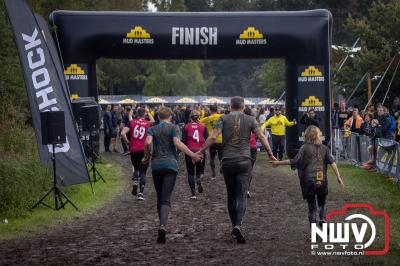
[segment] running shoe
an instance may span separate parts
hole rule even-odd
[[[138,183],[135,181],[134,180],[132,187],[132,195],[136,196],[137,195]]]
[[[247,198],[251,198],[250,190],[249,192],[248,190],[246,194]]]
[[[200,182],[198,185],[198,191],[200,194],[203,193],[203,188]]]
[[[143,193],[139,193],[138,196],[138,200],[143,201],[145,200]]]
[[[192,195],[190,198],[190,199],[195,200],[197,199],[197,196],[196,195]]]
[[[216,174],[215,169],[211,169],[212,173],[211,174],[211,180],[214,180],[216,178]]]
[[[166,231],[164,226],[160,226],[159,230],[158,231],[158,235],[157,242],[160,243],[165,243],[166,241]]]
[[[234,238],[236,238],[238,244],[245,244],[246,242],[246,240],[242,234],[240,227],[241,226],[235,226],[232,231],[232,233],[231,233]]]

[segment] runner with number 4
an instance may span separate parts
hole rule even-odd
[[[139,108],[137,111],[137,118],[132,120],[132,110],[129,115],[130,119],[129,127],[124,127],[124,128],[121,134],[125,141],[129,144],[129,148],[131,156],[131,161],[134,168],[132,178],[133,183],[132,188],[132,193],[134,196],[138,195],[138,200],[144,200],[144,191],[146,180],[146,174],[148,165],[143,164],[142,160],[144,156],[144,148],[147,135],[147,132],[154,120],[150,114],[147,109]],[[126,134],[130,132],[130,141],[128,141]],[[146,120],[146,115],[148,115],[150,121]],[[137,191],[140,183],[139,195]]]
[[[192,111],[190,116],[191,122],[186,125],[183,129],[182,136],[182,141],[192,152],[196,152],[200,150],[208,136],[208,131],[204,124],[198,122],[201,114],[197,111]],[[192,160],[188,155],[185,155],[185,159],[187,168],[188,177],[188,181],[191,191],[191,199],[196,199],[195,185],[197,184],[199,193],[203,193],[203,188],[201,182],[201,178],[204,173],[205,161],[205,153],[203,153],[204,159],[194,164]]]

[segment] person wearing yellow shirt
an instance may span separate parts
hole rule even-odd
[[[222,156],[222,134],[219,134],[214,144],[210,146],[209,150],[210,156],[210,165],[212,173],[212,175],[211,179],[215,179],[216,174],[215,169],[215,157],[218,153],[218,157],[221,162]],[[210,116],[200,119],[200,123],[202,123],[206,125],[208,132],[212,132],[214,128],[214,126],[219,120],[219,118],[223,115],[218,113],[218,108],[216,105],[212,105],[211,107],[210,105]]]
[[[396,135],[396,141],[399,142],[400,142],[400,115],[397,120],[397,124]]]
[[[198,106],[197,104],[196,111],[200,113],[200,119],[203,119],[205,117],[205,113],[204,108],[200,103]]]
[[[203,119],[205,116],[205,111],[203,107],[201,109],[201,114],[200,119]]]
[[[283,160],[285,137],[285,131],[287,126],[292,126],[296,125],[296,121],[289,121],[285,116],[281,114],[281,110],[280,107],[276,107],[275,110],[274,116],[271,117],[263,124],[262,129],[263,130],[267,127],[271,127],[272,139],[273,153],[274,157],[278,158],[279,160]]]

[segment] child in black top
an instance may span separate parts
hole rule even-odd
[[[327,165],[330,164],[342,189],[344,188],[344,185],[336,164],[327,146],[323,145],[321,139],[321,132],[317,126],[310,126],[305,130],[304,142],[296,156],[292,160],[278,161],[272,161],[271,164],[275,167],[282,165],[290,165],[294,168],[297,168],[301,186],[303,198],[307,200],[309,209],[309,223],[316,223],[316,213],[317,209],[316,204],[316,196],[318,201],[319,210],[320,225],[325,222],[326,202],[326,197],[328,193]]]

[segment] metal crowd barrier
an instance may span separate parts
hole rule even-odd
[[[355,133],[351,133],[335,129],[334,134],[333,151],[337,161],[343,160],[352,162],[353,163],[359,165],[369,160],[368,146],[369,148],[373,144],[369,137]],[[400,184],[400,144],[393,140],[379,138],[375,140],[374,147],[374,167],[382,174],[395,177]]]
[[[382,139],[377,139],[375,145],[376,151],[376,155],[375,166],[382,174],[387,175],[393,176],[397,178],[398,182],[400,181],[400,147],[399,143],[395,142],[394,140]]]

